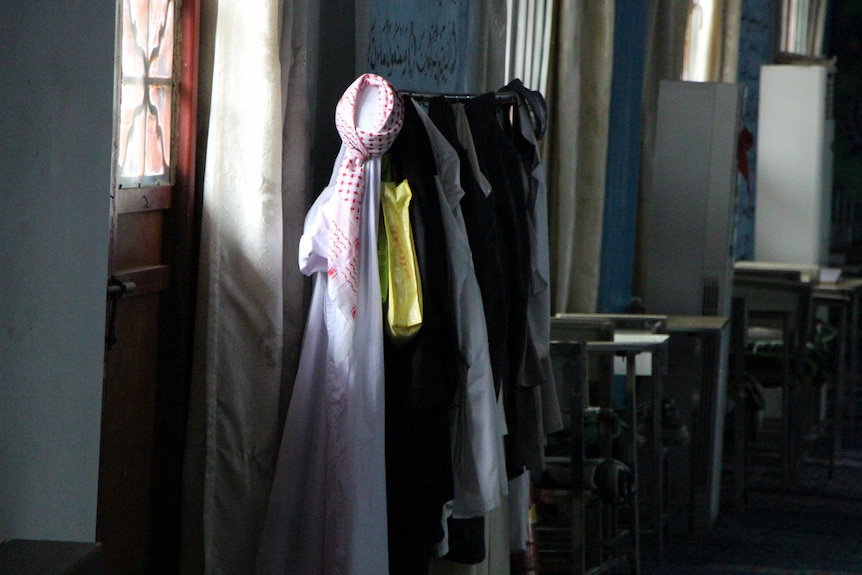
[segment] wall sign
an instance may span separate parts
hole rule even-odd
[[[434,92],[458,92],[464,84],[468,34],[468,0],[412,0],[408,2],[396,0],[378,0],[371,3],[367,59],[369,70],[386,78],[398,89]]]

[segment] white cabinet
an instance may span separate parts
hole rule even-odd
[[[639,242],[640,293],[646,310],[651,313],[729,316],[733,271],[737,190],[737,143],[742,124],[745,89],[741,84],[664,81],[660,83],[651,183],[642,191]]]
[[[699,533],[712,527],[719,513],[729,334],[726,321],[731,311],[737,195],[737,152],[746,89],[741,84],[662,81],[659,90],[655,143],[651,161],[652,177],[642,190],[638,250],[639,291],[647,313],[680,316],[668,320],[669,332],[672,323],[686,325],[671,332],[668,374],[665,380],[665,393],[675,400],[683,419],[691,426],[692,440],[690,450],[674,456],[675,469],[669,480],[689,510],[690,528]],[[692,318],[712,316],[722,327],[707,334],[700,332]]]
[[[833,120],[832,105],[833,68],[823,65],[782,65],[765,65],[761,69],[757,138],[755,220],[755,259],[759,261],[821,265],[828,265],[831,209]]]

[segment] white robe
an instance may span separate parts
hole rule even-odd
[[[384,438],[384,391],[382,311],[376,247],[379,199],[380,158],[368,159],[365,170],[369,184],[361,213],[359,292],[353,329],[327,293],[327,240],[330,218],[328,202],[333,198],[333,183],[345,149],[341,148],[330,185],[322,192],[308,213],[300,246],[300,268],[315,280],[298,372],[286,421],[258,557],[257,573],[332,575],[378,575],[388,573],[388,555]]]

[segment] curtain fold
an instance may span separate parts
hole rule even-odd
[[[476,57],[468,63],[466,72],[465,91],[473,93],[481,93],[495,90],[507,83],[506,70],[507,13],[505,2],[494,1],[477,3],[478,8],[471,3],[470,7],[471,31],[477,37],[469,42],[469,46],[476,46]]]
[[[742,6],[742,0],[726,0],[723,4],[723,10],[721,22],[721,63],[717,76],[717,81],[732,83],[738,82],[739,43],[740,37]]]
[[[507,82],[513,79],[520,79],[526,87],[547,96],[549,70],[551,65],[553,28],[556,20],[555,7],[558,3],[553,0],[509,0],[510,6],[509,37],[506,46],[506,68]]]
[[[641,194],[651,185],[659,85],[662,80],[679,80],[682,76],[685,53],[687,26],[691,4],[691,0],[653,0],[648,7],[648,17],[642,105],[642,121],[640,183]],[[634,278],[634,295],[639,294],[640,272],[638,262],[643,260],[644,256],[641,249],[644,243],[640,238],[648,224],[643,217],[638,217],[638,224]]]
[[[282,198],[283,242],[285,263],[283,267],[283,361],[281,399],[279,403],[278,434],[282,430],[298,366],[302,339],[311,295],[311,282],[300,270],[296,262],[305,216],[315,195],[312,185],[311,150],[311,123],[308,60],[309,41],[306,27],[308,12],[306,0],[293,0],[283,3],[280,42],[282,109]]]
[[[684,0],[689,8],[689,15],[686,41],[688,46],[684,66],[683,79],[692,81],[737,82],[739,42],[741,24],[742,0]]]
[[[548,84],[549,126],[545,141],[549,206],[552,283],[552,312],[594,312],[597,306],[604,202],[613,48],[614,1],[610,0],[583,2],[575,0],[561,0],[557,5],[557,28],[554,38]]]
[[[253,572],[259,537],[270,489],[304,318],[306,284],[295,263],[301,224],[308,202],[308,120],[304,0],[214,0],[202,3],[201,38],[202,48],[201,81],[202,101],[209,101],[208,116],[200,118],[206,144],[202,199],[200,259],[194,362],[184,474],[182,573],[240,574]]]

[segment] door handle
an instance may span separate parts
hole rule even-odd
[[[107,290],[107,299],[111,301],[111,304],[108,321],[108,327],[105,340],[109,351],[117,341],[115,330],[115,324],[117,308],[117,304],[120,298],[129,293],[133,293],[137,286],[132,282],[124,282],[115,276],[111,276],[108,283]]]

